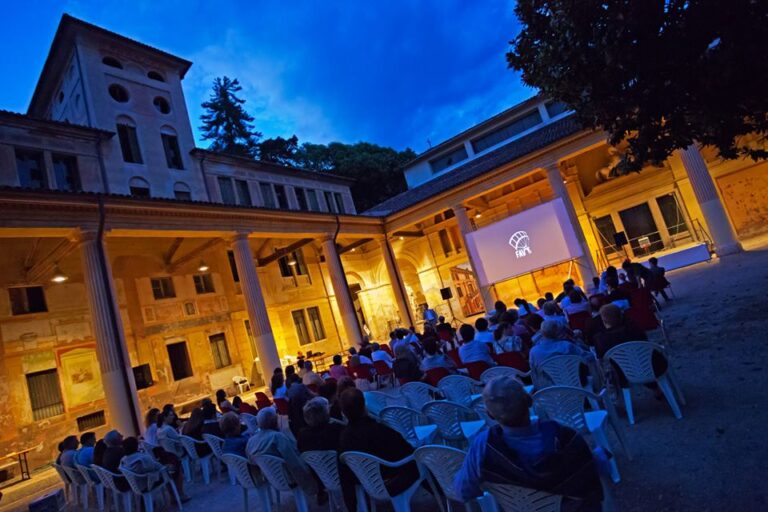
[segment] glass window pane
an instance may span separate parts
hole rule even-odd
[[[466,159],[468,156],[466,149],[463,145],[458,147],[447,154],[430,161],[429,163],[433,173],[438,172]]]
[[[316,191],[312,189],[305,189],[310,212],[311,211],[320,211],[318,199]]]
[[[663,249],[664,245],[657,227],[647,203],[643,203],[634,207],[619,212],[620,217],[626,231],[627,237],[633,252],[636,257],[643,256]]]
[[[503,126],[491,132],[472,141],[475,152],[480,152],[515,136],[541,123],[542,121],[540,113],[536,110],[524,116],[518,118]]]
[[[166,346],[171,366],[172,374],[174,380],[180,380],[192,376],[193,373],[186,342],[182,341],[182,342],[171,343]]]
[[[20,150],[15,151],[17,169],[20,186],[27,188],[48,188],[43,156],[43,152]]]
[[[675,194],[673,193],[659,197],[656,200],[662,214],[663,219],[668,231],[671,236],[687,233],[689,230],[682,212],[677,201]]]
[[[68,155],[53,154],[52,158],[57,190],[80,191],[81,187],[79,178],[76,157]]]
[[[329,212],[331,212],[336,213],[337,211],[335,200],[331,191],[324,191],[324,194]]]
[[[294,189],[299,209],[303,211],[307,211],[309,209],[304,189],[299,187],[295,187]]]
[[[311,307],[307,310],[312,328],[313,334],[315,341],[323,340],[326,336],[320,315],[319,308],[317,307]]]
[[[251,197],[248,182],[244,180],[235,180],[235,184],[237,188],[238,198],[238,204],[245,206],[252,206]]]
[[[117,126],[118,138],[120,143],[124,161],[130,163],[142,163],[142,161],[137,134],[135,127],[123,124],[118,124]]]
[[[292,277],[293,275],[291,271],[291,267],[290,263],[289,256],[284,256],[280,258],[279,257],[278,261],[280,272],[282,277]]]
[[[305,345],[311,343],[305,317],[304,310],[297,310],[291,312],[294,323],[298,339],[300,345]]]
[[[227,251],[227,253],[231,274],[235,283],[239,283],[239,273],[238,273],[235,259],[233,251]]]
[[[223,203],[232,205],[236,204],[236,198],[234,189],[231,178],[225,177],[218,177],[218,181],[222,200]]]
[[[277,201],[277,206],[282,209],[288,209],[289,207],[285,189],[284,185],[274,185],[274,190]]]
[[[167,165],[169,168],[178,169],[183,169],[183,165],[177,137],[169,134],[161,134],[162,143],[165,153]]]
[[[346,212],[342,195],[343,194],[336,192],[333,193],[336,205],[337,211],[337,212],[342,214],[346,213]]]
[[[271,184],[267,183],[259,183],[259,186],[264,203],[264,207],[271,208],[275,208],[275,204],[276,206],[274,195]]]
[[[621,249],[615,246],[614,236],[616,232],[615,226],[610,215],[609,215],[598,218],[596,218],[594,222],[599,234],[600,242],[606,255],[614,254]]]
[[[26,374],[27,386],[34,420],[38,421],[55,416],[60,415],[64,413],[64,406],[61,393],[57,369],[51,369],[43,371]]]

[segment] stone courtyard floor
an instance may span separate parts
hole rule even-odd
[[[762,432],[768,421],[768,314],[768,238],[748,245],[748,252],[678,270],[668,274],[677,298],[662,311],[670,336],[674,369],[689,404],[683,408],[683,419],[675,420],[666,404],[655,400],[650,392],[643,389],[633,392],[637,424],[631,427],[624,422],[626,435],[635,460],[629,461],[619,454],[618,459],[623,481],[613,488],[618,511],[714,511],[727,509],[740,512],[768,510],[768,445]],[[184,505],[184,510],[193,512],[238,511],[243,509],[242,491],[223,482],[207,486],[197,484],[187,490],[193,499]],[[29,500],[59,485],[52,470],[36,473],[33,480],[5,489],[0,512],[26,510]],[[414,511],[438,510],[427,494],[421,491],[414,503]],[[285,496],[282,511],[296,510],[293,501]],[[313,505],[312,510],[328,510]],[[256,510],[253,498],[251,509]]]

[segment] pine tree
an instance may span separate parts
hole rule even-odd
[[[204,102],[202,106],[207,112],[201,116],[202,125],[201,130],[203,140],[211,140],[210,150],[234,155],[254,158],[258,157],[258,143],[261,133],[254,131],[253,124],[254,118],[247,113],[243,106],[246,101],[235,95],[242,90],[238,80],[225,76],[215,78],[213,85],[213,91],[208,101]]]

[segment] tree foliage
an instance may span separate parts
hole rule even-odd
[[[764,144],[768,128],[768,95],[764,92],[768,77],[768,3],[758,0],[518,0],[515,11],[523,27],[507,55],[509,66],[522,72],[524,82],[541,90],[544,95],[568,103],[584,125],[607,130],[611,144],[627,144],[619,171],[639,170],[645,162],[659,165],[676,149],[684,148],[695,142],[716,147],[723,158],[750,157],[757,160],[768,157]]]
[[[263,140],[259,145],[260,151],[260,160],[286,165],[295,165],[296,154],[299,148],[297,135],[294,135],[289,138],[277,137]]]
[[[225,76],[214,79],[212,94],[208,100],[201,105],[207,112],[201,116],[202,125],[200,129],[202,133],[202,139],[211,141],[209,150],[240,156],[256,158],[258,154],[260,133],[254,130],[253,124],[254,118],[247,113],[244,107],[245,100],[241,99],[236,94],[242,90],[238,80]]]

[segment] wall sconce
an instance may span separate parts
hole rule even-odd
[[[209,270],[209,266],[205,263],[205,261],[201,259],[198,267],[198,271],[203,272],[205,272]]]
[[[54,272],[51,281],[55,283],[62,283],[68,280],[69,278],[67,275],[62,272],[57,263],[54,268]]]

